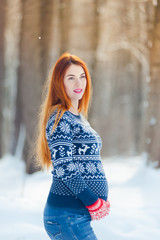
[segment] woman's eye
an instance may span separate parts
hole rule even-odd
[[[77,78],[73,77],[69,77],[71,78],[68,78],[68,80],[75,80]],[[81,78],[86,78],[85,74],[84,76],[79,77]]]
[[[69,80],[73,80],[74,78],[75,77],[70,77]]]

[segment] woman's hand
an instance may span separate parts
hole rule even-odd
[[[95,203],[89,206],[86,206],[86,207],[88,210],[91,216],[91,219],[94,220],[99,220],[103,218],[107,215],[109,215],[110,207],[110,202],[108,200],[106,201],[100,198],[95,202]]]

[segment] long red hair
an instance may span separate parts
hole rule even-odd
[[[92,87],[90,75],[87,68],[85,62],[78,57],[67,52],[66,52],[60,56],[60,57],[56,62],[44,84],[42,95],[42,104],[41,104],[38,116],[38,121],[36,137],[34,150],[35,152],[35,165],[43,170],[46,166],[48,171],[51,166],[52,162],[51,161],[51,156],[50,152],[46,138],[46,125],[50,115],[57,107],[57,113],[55,121],[52,132],[53,132],[58,123],[65,111],[69,110],[72,105],[70,98],[67,95],[65,91],[63,81],[65,73],[71,64],[75,64],[81,66],[84,70],[86,77],[87,82],[85,91],[82,98],[79,101],[78,112],[83,114],[86,119],[88,118],[88,108],[89,110],[92,94]]]

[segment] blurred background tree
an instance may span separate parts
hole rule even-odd
[[[26,173],[32,173],[39,170],[35,168],[29,153],[30,148],[33,143],[38,111],[42,100],[42,86],[48,75],[50,70],[63,52],[67,51],[80,57],[86,62],[91,75],[93,86],[93,95],[92,104],[89,114],[89,121],[102,138],[102,157],[119,155],[124,157],[138,155],[143,153],[149,162],[153,162],[155,166],[160,167],[160,134],[158,130],[160,126],[160,114],[159,110],[160,94],[160,0],[44,0],[13,0],[0,0],[0,126],[0,157],[8,153],[21,157],[26,161]]]

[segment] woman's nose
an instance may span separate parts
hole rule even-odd
[[[76,85],[81,85],[81,81],[80,78],[76,78]]]

